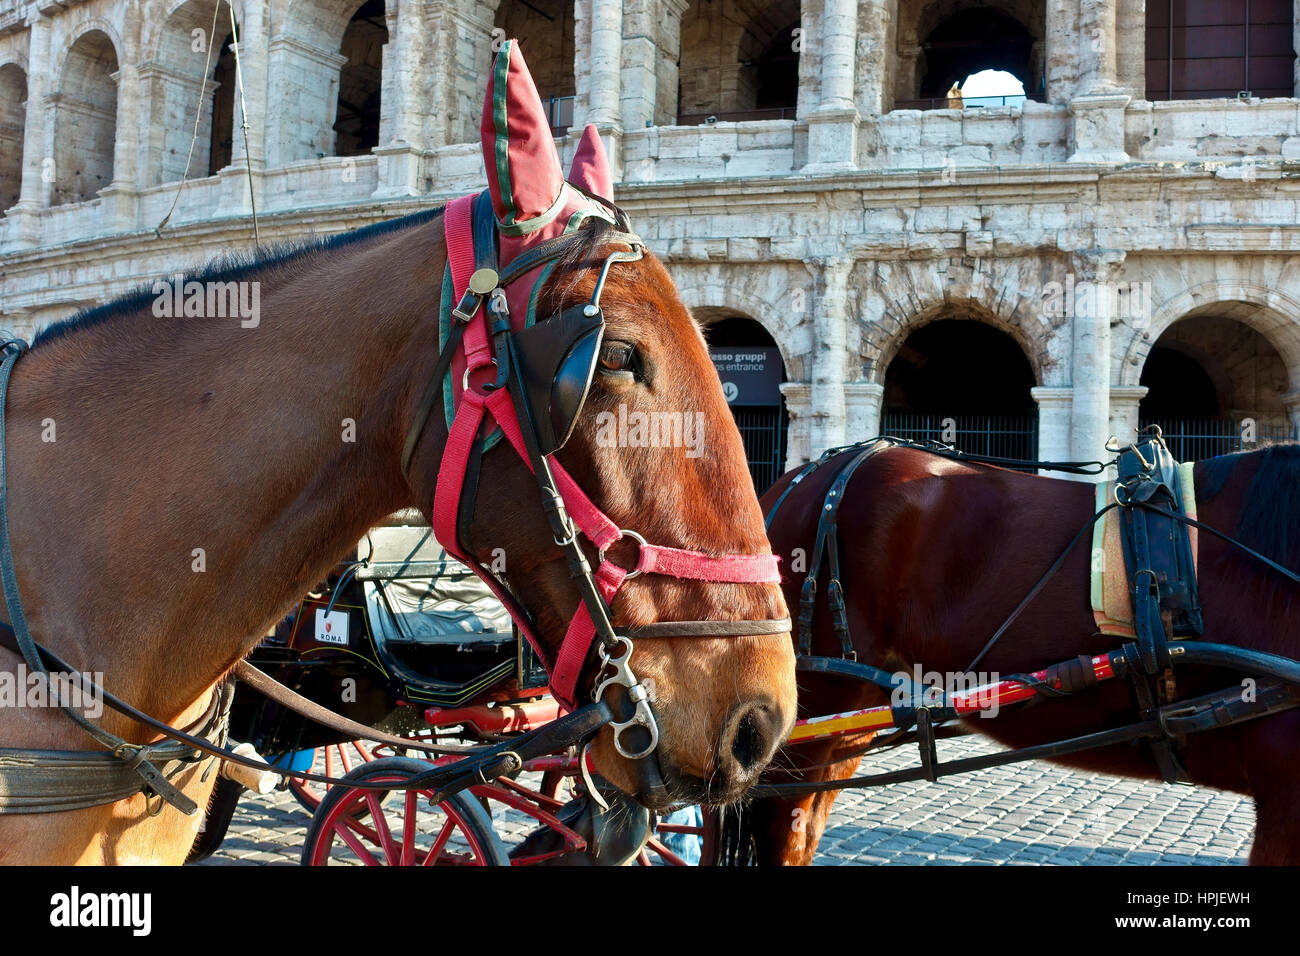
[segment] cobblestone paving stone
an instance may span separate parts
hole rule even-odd
[[[1251,799],[1204,788],[1161,785],[1065,769],[1039,761],[930,782],[909,783],[871,790],[847,791],[837,799],[815,861],[820,865],[922,864],[1031,865],[1118,864],[1123,865],[1242,864],[1249,852],[1255,818]],[[205,865],[297,864],[310,817],[287,792],[262,797],[249,795],[242,801],[223,845]],[[973,737],[940,742],[940,759],[958,759],[1001,749],[988,741]],[[532,829],[522,815],[494,813],[494,822],[508,847]],[[913,749],[873,757],[862,773],[899,769],[916,765]]]

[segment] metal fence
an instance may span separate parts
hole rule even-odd
[[[760,495],[768,489],[785,470],[786,442],[786,424],[781,407],[756,406],[752,407],[733,407],[732,412],[741,435],[749,465],[750,473],[756,490]]]
[[[1159,426],[1172,455],[1179,461],[1195,461],[1297,439],[1297,435],[1293,427],[1280,425],[1254,424],[1249,419],[1233,418],[1189,419],[1160,419],[1141,419],[1139,427],[1144,428],[1152,423]]]
[[[968,453],[1018,459],[1033,460],[1037,458],[1038,434],[1037,414],[1032,412],[1019,415],[955,416],[898,412],[885,412],[882,431],[886,435],[918,441],[936,441],[952,445]]]
[[[740,111],[705,113],[682,113],[677,116],[677,125],[682,126],[709,125],[719,122],[737,122],[779,120],[792,120],[796,118],[797,111],[796,107],[775,107]]]
[[[1028,98],[1025,94],[1007,94],[1009,95],[974,97],[943,97],[896,100],[892,109],[897,110],[976,109],[1009,106],[1022,106]]]

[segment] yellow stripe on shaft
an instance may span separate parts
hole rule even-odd
[[[849,733],[870,731],[893,726],[893,714],[887,711],[870,711],[834,716],[796,725],[787,741],[794,742],[825,736]]]

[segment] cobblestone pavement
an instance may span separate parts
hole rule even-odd
[[[1254,814],[1250,799],[1204,788],[1162,786],[1031,762],[929,783],[908,783],[870,790],[845,792],[837,800],[815,862],[824,865],[926,864],[1114,864],[1135,865],[1244,863],[1251,844]],[[265,797],[245,796],[222,847],[206,864],[297,864],[309,817],[289,793],[277,792]],[[984,739],[972,737],[940,742],[940,759],[967,757],[1000,749]],[[915,766],[913,749],[874,757],[863,773]],[[493,815],[506,845],[517,842],[529,828],[514,812]]]

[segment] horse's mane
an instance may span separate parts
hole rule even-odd
[[[333,250],[427,222],[441,215],[443,206],[398,218],[379,222],[354,230],[325,237],[280,243],[256,252],[245,251],[224,253],[214,259],[199,271],[182,275],[183,281],[216,282],[237,281],[295,264],[309,261],[320,253]],[[46,327],[32,341],[33,348],[58,339],[76,331],[97,326],[112,319],[134,313],[150,305],[158,294],[149,286],[142,286],[105,304],[86,308]]]
[[[1235,528],[1230,533],[1244,544],[1292,570],[1300,568],[1300,443],[1272,445],[1261,450],[1225,455],[1202,462],[1198,498],[1211,499],[1221,492],[1229,480],[1238,470],[1257,460],[1258,467],[1245,493]],[[1291,588],[1290,583],[1268,571],[1269,576]]]

